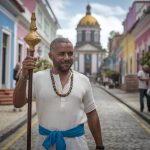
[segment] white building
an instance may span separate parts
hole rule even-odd
[[[91,6],[88,4],[86,8],[86,14],[79,22],[76,29],[77,31],[77,42],[75,48],[75,56],[74,69],[86,75],[90,75],[96,73],[97,73],[105,54],[105,50],[102,47],[100,41],[100,31],[101,29],[99,24],[95,18],[91,15]]]

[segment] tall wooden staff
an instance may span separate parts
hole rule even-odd
[[[29,46],[29,52],[30,56],[34,56],[35,46],[36,45],[41,41],[41,40],[37,33],[36,32],[37,28],[36,26],[36,22],[35,13],[32,13],[30,28],[30,32],[28,33],[24,39],[25,41]],[[28,88],[28,112],[27,127],[27,150],[31,150],[31,125],[32,109],[32,82],[33,70],[31,70],[33,69],[29,70],[28,75],[29,73]]]

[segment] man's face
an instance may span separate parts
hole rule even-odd
[[[150,71],[149,67],[144,67],[143,69],[145,73],[149,73]]]
[[[68,72],[70,69],[73,63],[73,47],[71,43],[60,43],[55,46],[55,50],[52,50],[49,54],[49,55],[53,62],[54,67],[59,71],[64,72]]]

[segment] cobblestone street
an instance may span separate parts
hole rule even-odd
[[[95,98],[100,119],[102,128],[103,141],[105,146],[105,150],[133,150],[137,149],[142,150],[149,150],[150,144],[150,132],[149,128],[147,124],[143,123],[137,116],[133,117],[135,115],[130,110],[121,104],[117,101],[111,96],[106,93],[106,92],[95,86],[93,88],[94,96]],[[19,137],[17,142],[12,144],[9,148],[9,150],[25,150],[26,148],[26,136],[23,132],[24,131],[19,131],[22,132],[22,135],[20,139]],[[90,150],[95,150],[95,145],[92,137],[86,125],[86,136]],[[37,143],[36,139],[37,135],[36,131],[37,127],[36,118],[35,120],[35,124],[32,131],[32,150],[38,149],[34,147]],[[11,138],[17,137],[18,133],[15,134]],[[143,127],[145,124],[145,128]],[[5,144],[8,142],[9,144],[8,140]],[[2,150],[6,150],[4,149],[2,148]]]

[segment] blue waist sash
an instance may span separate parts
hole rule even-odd
[[[64,137],[70,137],[70,138],[74,137],[78,137],[84,135],[85,131],[84,130],[84,124],[81,124],[77,126],[68,130],[64,131],[51,131],[45,128],[40,125],[39,126],[39,133],[42,135],[47,135],[47,136],[44,141],[42,145],[46,150],[47,150],[53,146],[55,143],[56,145],[56,150],[66,150],[66,145],[64,139]]]

